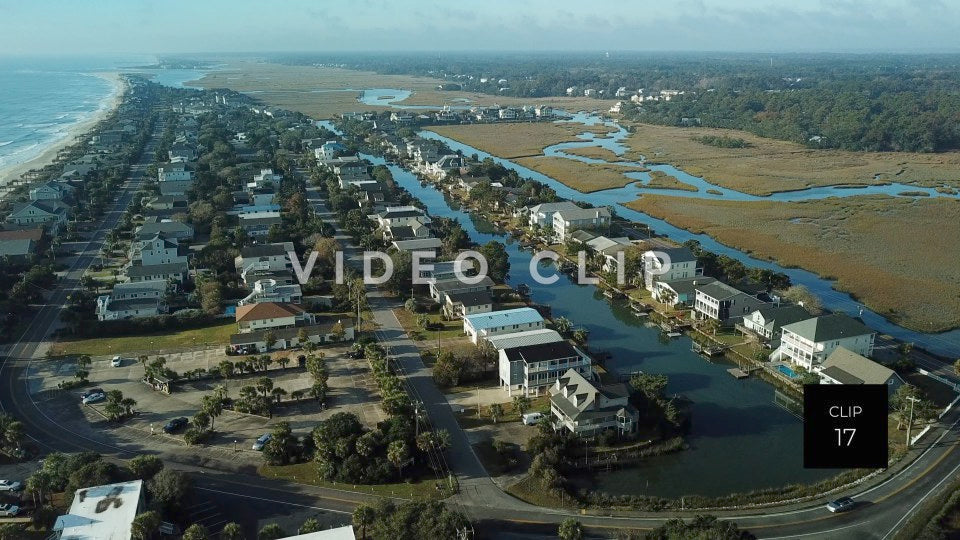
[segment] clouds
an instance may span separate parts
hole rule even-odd
[[[435,0],[357,0],[347,3],[301,0],[270,3],[241,0],[186,1],[100,0],[93,2],[50,1],[33,3],[0,1],[0,51],[12,54],[42,53],[219,52],[377,50],[721,50],[744,51],[960,51],[960,6],[949,0],[811,0],[789,3],[779,0],[582,1],[532,0],[521,2],[502,0],[451,3]]]

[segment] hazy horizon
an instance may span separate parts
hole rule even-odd
[[[105,0],[92,4],[58,0],[31,4],[0,0],[0,55],[219,54],[232,53],[430,51],[468,52],[559,51],[802,53],[960,53],[960,5],[940,0],[849,0],[838,2],[815,0],[789,6],[773,0],[681,0],[670,4],[646,3],[634,6],[608,1],[585,3],[536,0],[517,5],[503,0],[493,0],[476,5],[450,5],[434,0],[415,0],[399,5],[379,0],[362,0],[346,4],[328,4],[303,0],[293,0],[275,7],[260,2],[213,0],[199,4],[178,0],[160,3],[135,0]]]

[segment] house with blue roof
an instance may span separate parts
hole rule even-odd
[[[464,316],[463,328],[465,333],[473,344],[479,344],[481,339],[486,339],[492,336],[542,329],[545,325],[543,317],[534,309],[526,307]]]

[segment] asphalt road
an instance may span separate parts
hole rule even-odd
[[[954,409],[917,447],[923,452],[910,466],[897,473],[888,472],[882,484],[852,492],[858,504],[853,511],[838,515],[825,512],[820,501],[798,506],[714,513],[736,522],[763,538],[821,538],[880,539],[889,538],[920,503],[934,496],[960,471],[957,424],[960,414]],[[423,402],[432,425],[450,430],[455,447],[447,454],[448,464],[460,480],[461,492],[451,500],[477,523],[479,531],[510,532],[516,537],[538,537],[551,534],[556,524],[569,515],[577,518],[595,534],[608,534],[619,528],[650,529],[672,516],[636,513],[629,515],[591,516],[531,506],[504,494],[485,473],[446,401],[417,354],[415,345],[407,339],[391,311],[393,302],[373,294],[370,302],[380,327],[380,336],[405,374],[415,398]],[[84,270],[95,261],[107,232],[115,226],[141,183],[152,156],[158,127],[154,138],[145,150],[114,205],[78,254],[65,260],[69,267],[20,339],[9,347],[0,367],[0,410],[13,414],[25,423],[30,438],[43,449],[72,452],[89,449],[111,457],[128,458],[137,454],[158,451],[150,445],[115,441],[108,436],[76,431],[54,419],[30,395],[25,374],[29,362],[43,358],[60,311],[71,291],[77,288]],[[259,477],[180,464],[174,466],[191,472],[199,492],[207,494],[221,510],[201,509],[206,513],[222,513],[249,522],[278,515],[322,515],[332,524],[346,522],[347,514],[360,502],[372,499],[357,493],[266,480]]]

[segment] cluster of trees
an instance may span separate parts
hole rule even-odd
[[[0,413],[0,450],[6,453],[15,455],[20,452],[22,444],[25,438],[25,431],[23,423],[6,413]]]
[[[312,432],[315,459],[320,477],[335,481],[367,484],[384,483],[409,476],[410,472],[424,465],[432,465],[430,453],[444,450],[450,446],[450,435],[445,431],[418,431],[417,420],[407,416],[393,415],[381,422],[372,430],[367,430],[353,413],[340,412],[319,423]]]
[[[640,424],[654,426],[660,431],[661,437],[675,434],[686,419],[677,406],[674,399],[668,398],[663,394],[668,383],[667,375],[662,374],[638,373],[631,376],[630,385],[634,390],[631,394],[631,398],[641,415]]]
[[[774,272],[768,269],[756,267],[748,267],[740,261],[725,255],[718,255],[704,249],[697,240],[689,240],[684,243],[698,259],[698,264],[703,267],[705,275],[709,275],[732,285],[745,281],[755,283],[765,287],[767,291],[776,289],[781,290],[787,289],[790,285],[790,279],[786,274]]]
[[[355,533],[360,540],[417,540],[431,538],[441,539],[466,537],[466,533],[471,527],[468,519],[461,513],[447,507],[444,503],[437,501],[411,501],[398,504],[385,499],[372,506],[363,503],[355,509],[352,516],[352,522]]]
[[[448,388],[461,384],[481,379],[496,366],[497,352],[495,348],[487,342],[483,342],[478,347],[474,348],[467,354],[457,354],[448,350],[440,352],[432,368],[432,375],[439,386]]]
[[[132,398],[124,397],[122,391],[114,389],[110,390],[106,393],[106,401],[104,407],[104,412],[111,421],[119,421],[134,415],[134,408],[137,404],[136,400]]]
[[[392,370],[386,351],[378,345],[370,344],[365,347],[364,352],[369,363],[375,380],[378,386],[381,397],[383,410],[389,415],[398,415],[407,414],[412,411],[413,405],[407,392],[403,380]]]

